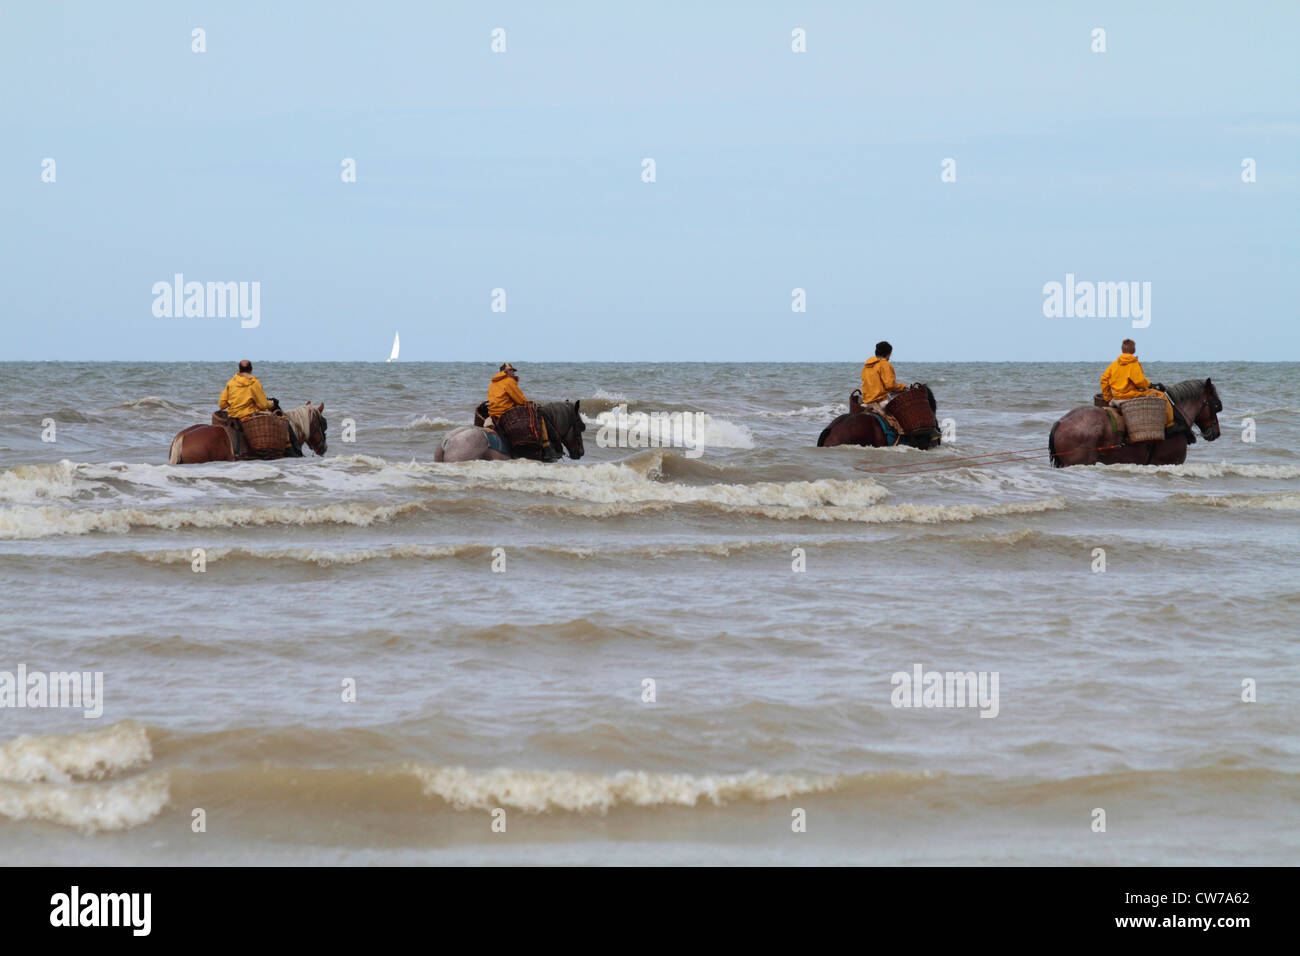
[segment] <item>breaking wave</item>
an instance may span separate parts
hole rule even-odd
[[[1114,472],[1145,475],[1154,473],[1187,478],[1207,478],[1238,477],[1281,480],[1300,478],[1300,465],[1272,465],[1219,462],[1215,463],[1186,463],[1179,465],[1164,465],[1156,466],[1125,464],[1115,464],[1103,466],[1106,472]]]
[[[466,425],[472,425],[473,421],[454,421],[440,417],[432,418],[422,415],[405,424],[404,429],[424,431],[444,430]]]
[[[836,402],[814,406],[805,406],[797,409],[787,410],[764,410],[757,413],[760,418],[778,419],[785,418],[794,418],[828,422],[840,415],[848,413],[850,407],[845,403]]]
[[[87,832],[124,830],[144,823],[161,813],[170,798],[166,774],[154,773],[120,780],[110,779],[151,762],[152,750],[146,728],[129,720],[98,730],[62,735],[21,736],[0,746],[0,817],[16,820],[36,820],[77,828]]]
[[[582,416],[589,428],[607,430],[611,440],[627,443],[626,447],[636,448],[659,447],[683,447],[685,442],[693,447],[751,449],[755,447],[753,434],[748,428],[724,419],[716,419],[706,413],[697,413],[702,417],[696,420],[694,412],[672,413],[670,419],[652,412],[633,411],[627,413],[620,405],[612,409],[599,412],[595,417]],[[599,442],[600,436],[588,436],[588,441]],[[689,423],[682,423],[682,416],[689,416]]]
[[[148,763],[153,757],[147,732],[143,726],[132,721],[124,721],[100,729],[65,735],[20,736],[0,746],[0,782],[45,783],[49,782],[66,783],[76,780],[101,779]]]
[[[1285,511],[1293,511],[1300,510],[1300,492],[1284,492],[1280,493],[1244,495],[1227,494],[1223,495],[1176,495],[1173,500],[1195,505],[1234,509],[1251,509]]]
[[[76,535],[100,532],[122,534],[137,528],[172,530],[187,528],[224,528],[277,525],[305,526],[327,524],[366,526],[388,521],[397,516],[426,509],[430,503],[417,501],[400,504],[342,504],[303,506],[284,505],[182,509],[156,509],[122,508],[103,510],[78,510],[50,506],[38,507],[18,506],[0,511],[0,539],[27,539],[61,535]]]
[[[160,410],[180,413],[191,414],[195,411],[192,407],[174,402],[158,396],[146,396],[141,398],[126,401],[109,407],[110,410]]]
[[[609,775],[563,771],[496,770],[475,772],[462,767],[423,767],[416,765],[408,769],[421,781],[425,794],[441,799],[457,810],[509,807],[531,813],[558,811],[605,814],[615,807],[694,806],[702,802],[718,806],[740,801],[765,801],[833,790],[840,779],[835,776],[775,775],[753,772],[737,775],[704,776],[626,771]]]

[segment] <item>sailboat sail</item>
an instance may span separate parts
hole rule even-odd
[[[399,356],[400,340],[399,336],[396,332],[391,353],[387,361],[392,362],[397,360]]]

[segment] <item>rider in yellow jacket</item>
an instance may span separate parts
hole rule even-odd
[[[259,411],[269,411],[275,407],[273,400],[268,400],[260,383],[252,374],[252,362],[246,359],[240,362],[238,372],[226,384],[219,398],[219,408],[227,411],[230,417],[242,420]]]
[[[488,414],[495,420],[511,408],[528,402],[517,383],[518,374],[514,366],[507,362],[502,364],[499,371],[491,380],[488,392]]]
[[[875,356],[865,361],[861,374],[862,404],[867,405],[885,401],[892,394],[906,389],[906,384],[897,382],[892,365],[889,360],[892,353],[892,346],[886,340],[876,344]]]
[[[1166,428],[1171,427],[1174,422],[1172,403],[1163,391],[1152,388],[1135,353],[1135,342],[1130,339],[1124,339],[1121,354],[1102,374],[1100,381],[1102,399],[1107,402],[1116,401],[1120,402],[1143,396],[1160,396],[1166,400]]]

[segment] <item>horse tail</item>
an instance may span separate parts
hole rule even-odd
[[[817,440],[817,447],[825,447],[825,441],[833,426],[833,422],[832,425],[828,425],[820,434]]]
[[[183,433],[176,436],[170,446],[168,463],[173,465],[182,463],[181,456],[181,447],[183,440]]]
[[[1049,434],[1049,455],[1052,466],[1058,468],[1063,467],[1060,458],[1056,453],[1055,442],[1055,433],[1061,421],[1058,420],[1052,427]]]

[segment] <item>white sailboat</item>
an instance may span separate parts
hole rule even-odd
[[[391,353],[387,361],[392,362],[397,361],[399,357],[400,339],[398,333],[395,333],[394,341],[392,347]]]

